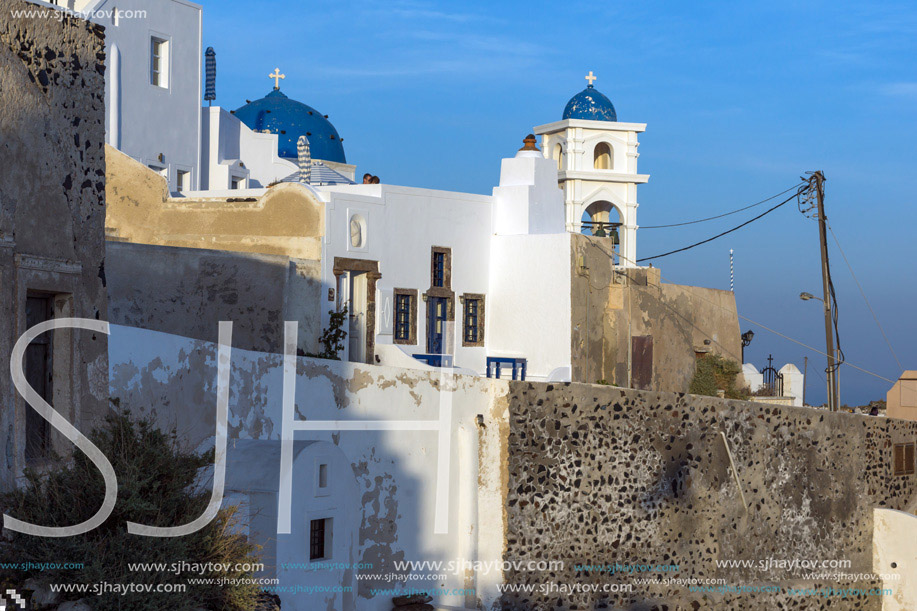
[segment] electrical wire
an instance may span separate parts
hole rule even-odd
[[[696,247],[710,242],[740,229],[776,210],[797,197],[796,193],[759,215],[735,227],[702,241],[674,250],[657,255],[637,259],[637,263],[660,258],[692,249]],[[804,189],[804,186],[798,189]]]
[[[904,368],[892,346],[888,337],[868,299],[866,294],[855,273],[849,260],[840,244],[839,240],[826,218],[826,225],[832,236],[852,276],[884,339],[893,357],[901,370],[903,371]]]
[[[823,356],[828,357],[829,355],[825,352],[796,339],[782,333],[748,317],[736,314],[739,318],[769,332]],[[844,364],[852,368],[892,384],[896,381],[864,368],[845,361]],[[714,307],[718,308],[728,313],[732,313],[734,311],[712,301],[704,298],[698,295],[698,298]],[[620,259],[636,264],[636,262],[621,254],[617,253]],[[633,282],[629,285],[638,288],[643,288],[639,285]],[[662,281],[663,277],[660,269],[660,281]],[[628,280],[632,280],[628,275]],[[626,267],[624,273],[626,274]]]
[[[640,226],[640,229],[656,229],[677,227],[701,223],[725,217],[756,207],[774,199],[792,190],[798,189],[798,185],[793,185],[787,189],[765,199],[744,207],[718,215],[697,220],[671,224],[648,226]]]

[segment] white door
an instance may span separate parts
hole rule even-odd
[[[349,321],[348,338],[349,358],[350,362],[366,362],[366,321],[367,299],[367,277],[366,273],[349,272],[349,279],[348,317]]]

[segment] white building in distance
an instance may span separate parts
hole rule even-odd
[[[83,16],[105,28],[106,52],[106,142],[165,177],[172,193],[200,189],[201,119],[199,109],[201,100],[202,6],[186,0],[56,0],[53,4]]]

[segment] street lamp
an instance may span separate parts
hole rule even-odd
[[[835,348],[832,355],[829,358],[827,373],[828,393],[828,404],[829,408],[835,411],[839,409],[840,394],[839,389],[839,367],[835,368],[834,363],[840,363],[840,354]],[[802,292],[799,296],[801,300],[806,301],[815,299],[822,302],[824,306],[828,316],[830,316],[830,309],[824,299],[818,297],[808,292]],[[833,346],[833,342],[829,342],[829,345]],[[830,335],[830,326],[827,331]]]
[[[742,361],[743,366],[745,361],[744,356],[744,348],[751,344],[752,339],[753,341],[754,333],[751,329],[741,335],[741,343],[742,351],[741,353]]]

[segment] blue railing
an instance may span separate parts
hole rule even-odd
[[[494,377],[500,379],[502,366],[512,366],[512,379],[525,381],[526,377],[527,359],[523,358],[501,357],[486,357],[487,377],[489,378]]]
[[[418,360],[423,362],[432,367],[453,367],[453,355],[445,354],[414,354],[413,357]]]

